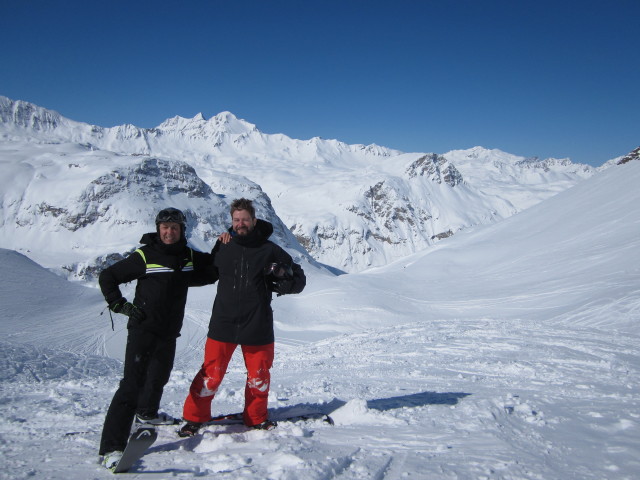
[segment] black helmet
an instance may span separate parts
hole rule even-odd
[[[175,208],[170,207],[162,210],[157,214],[155,221],[156,225],[159,225],[160,223],[171,222],[180,224],[183,228],[183,232],[186,222],[186,218],[182,211]]]

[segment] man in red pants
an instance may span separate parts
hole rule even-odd
[[[247,373],[243,419],[247,426],[263,429],[275,428],[276,423],[268,419],[267,403],[270,384],[270,370],[274,357],[273,312],[271,308],[272,292],[282,295],[302,292],[306,284],[306,278],[302,269],[282,248],[268,240],[273,231],[272,224],[255,218],[255,210],[250,200],[241,198],[233,201],[230,210],[232,220],[231,239],[228,243],[218,241],[212,251],[214,256],[213,276],[219,278],[217,291],[206,341],[204,363],[192,382],[183,410],[183,418],[187,421],[179,431],[179,436],[193,436],[203,424],[211,419],[211,403],[226,373],[228,364],[237,346],[241,346]]]

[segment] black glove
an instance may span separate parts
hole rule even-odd
[[[273,290],[280,296],[291,293],[293,286],[293,279],[282,279],[274,282]]]
[[[127,316],[133,321],[138,323],[143,321],[147,317],[144,311],[133,304],[129,302],[124,298],[122,298],[109,305],[110,310],[115,313],[119,313]]]

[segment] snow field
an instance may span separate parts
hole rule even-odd
[[[315,422],[281,423],[275,431],[248,431],[240,425],[206,427],[202,436],[184,440],[175,435],[175,427],[161,427],[159,439],[137,467],[141,478],[193,478],[197,477],[293,479],[448,478],[633,478],[639,467],[636,453],[639,448],[638,337],[587,329],[565,330],[522,322],[502,322],[485,319],[473,321],[413,323],[337,337],[301,347],[278,347],[270,398],[272,416],[293,407],[306,407],[332,414],[336,426]],[[72,354],[2,344],[5,372],[10,371],[1,384],[4,414],[0,422],[5,468],[0,478],[110,478],[110,474],[97,465],[96,447],[104,413],[119,377],[117,361],[97,357],[81,358]],[[236,353],[213,407],[213,414],[240,410],[243,401],[244,373],[241,357]],[[165,394],[164,410],[178,417],[196,365],[177,365]],[[16,444],[10,440],[18,435],[22,440]]]

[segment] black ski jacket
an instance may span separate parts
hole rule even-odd
[[[268,240],[273,231],[271,223],[259,219],[254,230],[247,236],[233,236],[230,242],[225,244],[218,241],[212,251],[216,273],[219,278],[216,297],[214,302],[208,335],[209,338],[219,341],[245,345],[264,345],[274,342],[273,313],[271,306],[272,294],[270,284],[265,277],[264,270],[267,265],[277,262],[291,265],[294,277],[289,291],[280,293],[300,293],[306,285],[306,279],[303,269],[295,263],[290,255],[276,244]]]
[[[99,277],[99,284],[102,292],[109,305],[123,297],[118,285],[137,280],[135,297],[132,303],[144,311],[147,317],[139,324],[130,319],[127,325],[127,329],[141,329],[165,338],[175,338],[180,335],[189,286],[197,286],[213,283],[216,277],[211,274],[212,255],[208,253],[199,252],[189,248],[184,238],[172,245],[163,244],[154,232],[143,235],[140,241],[143,245],[128,257],[114,264],[102,271]]]

